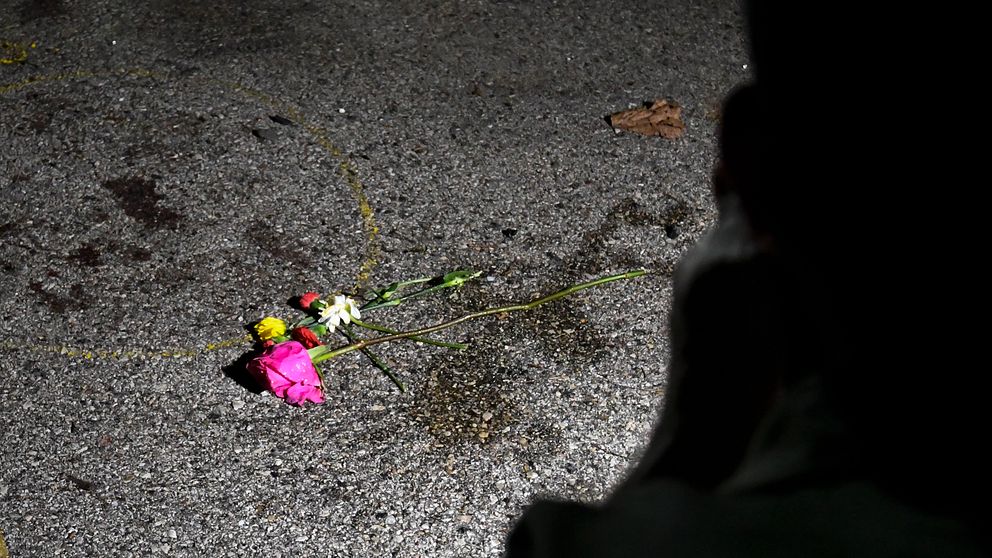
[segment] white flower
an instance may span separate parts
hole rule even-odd
[[[361,318],[359,307],[354,300],[343,295],[336,295],[333,304],[327,305],[320,311],[320,315],[319,322],[326,323],[331,331],[341,323],[350,324],[353,318],[357,319]]]

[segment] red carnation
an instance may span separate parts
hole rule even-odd
[[[292,330],[290,334],[291,338],[301,344],[307,349],[322,345],[315,333],[308,328],[303,327],[299,327]]]
[[[301,309],[305,311],[310,309],[310,307],[315,301],[319,300],[320,296],[318,293],[312,292],[307,292],[299,297],[299,304]]]

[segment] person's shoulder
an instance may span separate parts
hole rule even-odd
[[[931,557],[987,557],[990,550],[975,531],[957,520],[929,514],[890,498],[866,482],[807,487],[776,494],[721,494],[697,491],[684,484],[671,481],[650,482],[622,492],[601,507],[564,502],[540,502],[531,507],[516,526],[509,540],[507,558],[546,558],[564,556],[577,558],[702,557],[869,557],[904,556]]]

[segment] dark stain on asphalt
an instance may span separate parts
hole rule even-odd
[[[424,378],[409,411],[412,418],[445,446],[473,443],[485,444],[501,438],[508,427],[516,434],[523,432],[531,439],[541,439],[545,448],[552,449],[559,437],[555,433],[557,426],[545,417],[535,415],[525,403],[532,385],[544,381],[541,362],[557,362],[577,371],[609,354],[611,343],[602,333],[589,325],[581,313],[568,301],[557,301],[532,312],[488,318],[483,324],[484,331],[470,340],[471,346],[466,351],[444,354],[434,357],[417,376]],[[538,356],[538,360],[522,360],[506,350],[505,345],[523,348]],[[474,293],[472,306],[496,306],[500,302],[480,300]]]
[[[88,241],[64,258],[67,262],[84,267],[96,267],[107,264],[125,265],[146,262],[152,260],[152,254],[149,250],[138,245],[118,242],[111,238],[104,237]],[[110,217],[105,215],[96,217],[100,221],[105,220]]]
[[[573,300],[558,300],[529,312],[496,315],[480,321],[483,331],[469,340],[470,348],[463,351],[438,355],[428,362],[415,376],[419,378],[415,399],[408,411],[413,420],[445,446],[489,443],[499,439],[508,427],[516,435],[523,434],[532,440],[541,440],[543,448],[552,452],[560,441],[559,428],[549,419],[533,413],[533,406],[525,404],[532,386],[542,381],[542,362],[554,362],[563,370],[583,370],[593,363],[607,357],[613,348],[613,342],[599,329],[592,326]],[[456,315],[506,304],[506,300],[487,294],[485,288],[453,301]],[[505,346],[516,347],[538,357],[524,362]]]
[[[521,340],[533,339],[539,343],[545,358],[565,365],[571,368],[581,369],[610,355],[611,340],[600,330],[591,324],[583,312],[579,310],[575,301],[569,300],[560,300],[543,306],[527,316],[521,316],[509,326],[515,337]]]
[[[24,0],[20,5],[19,9],[20,21],[23,24],[39,19],[49,17],[54,17],[67,14],[62,0]]]
[[[66,474],[66,478],[77,488],[84,491],[91,491],[96,488],[96,484],[92,481],[87,480],[70,474]]]
[[[55,119],[65,111],[73,112],[76,104],[72,100],[65,97],[39,94],[38,92],[29,92],[24,96],[28,106],[24,112],[22,124],[15,127],[15,130],[39,134],[48,130]]]
[[[176,229],[181,216],[174,211],[159,205],[162,198],[155,190],[155,182],[141,177],[126,177],[105,181],[103,186],[112,192],[118,200],[119,205],[125,214],[139,222],[147,228],[158,229]]]
[[[39,133],[45,131],[49,126],[54,118],[54,114],[50,112],[40,111],[34,113],[27,118],[28,127],[32,130]]]
[[[71,285],[68,296],[61,295],[47,291],[41,282],[31,282],[29,285],[30,290],[38,299],[42,303],[46,306],[54,313],[59,314],[63,314],[68,310],[73,310],[84,309],[89,306],[87,294],[80,284]]]
[[[250,131],[259,141],[274,141],[279,139],[280,135],[278,130],[274,128],[255,128]]]
[[[129,244],[124,244],[108,239],[99,239],[101,240],[87,242],[72,252],[65,260],[86,267],[97,267],[109,262],[118,262],[122,260],[129,263],[138,263],[152,260],[152,252],[140,246]]]
[[[624,225],[639,227],[644,226],[656,226],[663,227],[668,238],[675,238],[680,234],[685,220],[689,217],[691,210],[686,204],[672,198],[659,216],[648,212],[641,204],[630,198],[625,198],[612,207],[600,226],[585,233],[583,245],[572,257],[563,259],[568,272],[579,275],[597,274],[609,269],[630,269],[648,267],[653,267],[658,271],[670,275],[674,269],[674,261],[665,263],[661,267],[646,264],[630,254],[611,252],[608,240]]]
[[[130,246],[126,248],[124,252],[129,259],[133,262],[145,262],[151,260],[152,256],[151,252],[148,250],[139,246]]]
[[[283,261],[288,262],[301,267],[308,267],[310,264],[310,258],[302,252],[290,246],[279,236],[273,235],[271,226],[262,222],[257,222],[250,227],[247,232],[248,237],[260,248],[274,257]]]
[[[572,367],[580,368],[599,361],[609,355],[611,340],[602,330],[592,325],[577,299],[568,297],[541,306],[530,311],[487,317],[483,323],[486,338],[501,339],[504,344],[525,346],[534,343],[544,359],[553,361]],[[462,298],[465,302],[454,307],[458,313],[466,313],[506,305],[509,301],[489,293],[487,289],[473,287],[471,294]],[[568,286],[568,281],[563,279],[559,284],[550,283],[541,293],[531,293],[530,300]],[[572,295],[579,297],[595,296],[594,291],[588,291],[584,294]],[[513,302],[527,302],[526,297]]]
[[[101,253],[96,246],[88,242],[76,250],[69,256],[69,260],[76,262],[84,266],[91,267],[95,267],[101,265]]]
[[[526,372],[510,366],[488,366],[481,356],[490,351],[474,350],[470,353],[434,359],[428,376],[422,380],[416,400],[409,409],[410,416],[440,442],[447,446],[471,443],[485,444],[494,440],[504,428],[517,422],[522,412],[516,401],[515,392],[522,386],[521,377]]]

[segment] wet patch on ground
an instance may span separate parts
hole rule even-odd
[[[583,312],[581,298],[595,296],[595,290],[583,292],[545,304],[531,310],[497,315],[483,319],[484,336],[503,340],[510,345],[529,346],[535,343],[543,359],[572,367],[582,367],[598,361],[609,354],[610,340],[606,332],[591,323],[588,316]],[[492,294],[486,287],[470,286],[472,292],[453,300],[456,312],[460,314],[522,302],[551,294],[555,291],[569,286],[569,280],[563,279],[558,283],[549,283],[544,290],[511,300]],[[521,275],[531,275],[531,272],[521,272]]]
[[[606,270],[648,268],[669,275],[674,271],[675,258],[660,262],[645,262],[639,257],[628,252],[611,249],[610,243],[620,229],[625,226],[642,227],[663,227],[667,238],[674,239],[680,237],[685,227],[685,223],[695,211],[685,202],[672,198],[667,200],[661,213],[650,213],[643,205],[631,198],[625,198],[612,207],[600,226],[584,234],[582,247],[570,257],[559,258],[566,270],[573,274],[582,275],[593,275],[602,273]],[[555,254],[549,253],[553,261]]]
[[[101,265],[101,253],[98,247],[92,243],[87,243],[72,252],[68,259],[71,261],[87,267],[96,267]]]
[[[168,208],[158,205],[163,197],[155,191],[155,181],[139,176],[133,176],[109,180],[103,183],[103,187],[112,192],[117,199],[119,207],[130,217],[149,229],[176,229],[181,218],[179,214]]]
[[[464,352],[434,357],[417,376],[421,378],[415,399],[407,410],[410,417],[436,439],[442,448],[469,444],[487,445],[509,437],[523,448],[532,441],[540,440],[543,448],[552,450],[559,445],[561,434],[555,422],[535,411],[532,405],[533,391],[546,382],[545,369],[539,362],[523,360],[503,345],[508,342],[505,336],[483,333],[473,340],[472,347]]]
[[[426,373],[416,400],[409,410],[411,417],[431,434],[446,445],[466,443],[489,443],[505,428],[519,421],[523,412],[515,401],[516,384],[527,371],[509,367],[494,368],[487,366],[482,357],[484,350],[451,358],[436,358]]]
[[[571,369],[585,367],[606,357],[610,352],[610,341],[603,331],[591,323],[589,319],[578,307],[578,303],[572,300],[565,299],[550,303],[512,323],[513,335],[521,340],[532,339],[538,342],[544,359],[552,361]]]
[[[90,307],[89,296],[80,284],[74,284],[69,288],[68,293],[64,294],[58,293],[48,289],[39,281],[35,281],[28,284],[31,293],[38,301],[48,307],[50,311],[56,314],[62,314],[72,310],[81,310]]]
[[[23,24],[39,19],[49,17],[55,17],[68,14],[62,0],[24,0],[19,6],[20,23]]]
[[[65,260],[70,263],[83,267],[97,267],[107,264],[115,264],[127,265],[150,261],[153,254],[146,248],[136,245],[117,242],[110,239],[97,239],[85,243],[71,252]]]
[[[424,378],[409,412],[413,419],[446,446],[470,443],[486,444],[510,434],[526,445],[528,440],[540,440],[543,448],[552,449],[559,444],[560,438],[555,421],[536,412],[529,403],[533,396],[531,391],[547,383],[546,370],[549,366],[559,371],[583,370],[591,363],[606,357],[610,349],[609,339],[591,324],[570,300],[560,300],[529,312],[492,316],[481,321],[482,330],[471,338],[471,347],[465,352],[435,356],[418,376]],[[473,293],[471,305],[475,307],[497,306],[507,301],[488,300],[480,293]],[[525,361],[523,354],[531,355]]]
[[[254,244],[267,253],[279,260],[290,263],[301,268],[307,268],[311,265],[310,258],[302,252],[288,245],[283,236],[277,232],[273,226],[263,222],[256,222],[247,230],[247,236]]]
[[[0,224],[0,238],[5,238],[16,236],[21,225],[15,222],[9,222]]]

